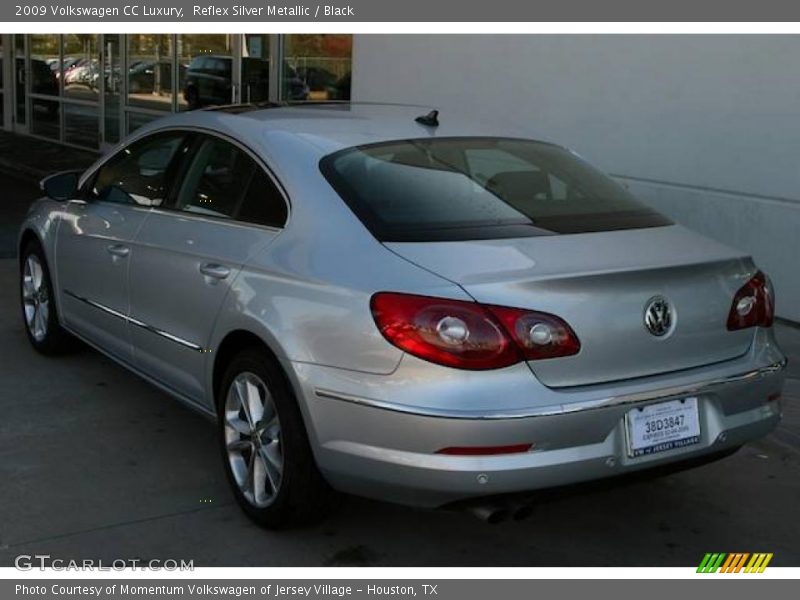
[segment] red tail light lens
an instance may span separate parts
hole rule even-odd
[[[521,349],[526,360],[537,360],[575,355],[580,351],[580,343],[576,335],[566,322],[557,316],[546,313],[493,306],[487,307],[504,326]]]
[[[483,370],[502,368],[524,360],[535,360],[578,353],[580,346],[576,336],[564,321],[552,315],[518,309],[482,305],[478,303],[414,295],[383,292],[374,295],[371,302],[373,316],[380,331],[390,343],[413,355],[435,363],[462,369]]]
[[[413,295],[389,293],[380,293],[373,296],[371,306],[373,316],[381,332],[389,342],[409,353],[432,362],[458,368],[478,370],[501,368],[521,361],[520,352],[489,313],[477,303]]]
[[[735,294],[728,318],[727,325],[728,330],[738,330],[756,326],[767,327],[772,326],[774,319],[774,299],[772,287],[767,277],[763,272],[759,271]]]

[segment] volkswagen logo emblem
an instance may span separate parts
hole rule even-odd
[[[668,300],[662,296],[657,296],[650,299],[645,306],[644,317],[644,322],[645,326],[650,333],[655,336],[660,337],[664,336],[671,331],[674,323],[674,317],[672,308]]]

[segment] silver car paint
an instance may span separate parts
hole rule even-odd
[[[529,363],[539,380],[549,386],[564,387],[627,379],[689,368],[734,358],[745,353],[752,342],[752,330],[728,331],[725,326],[733,295],[757,271],[748,256],[677,226],[647,229],[486,241],[388,244],[390,248],[420,265],[457,283],[479,302],[541,310],[559,315],[569,323],[581,341],[581,353],[568,358]],[[659,294],[672,305],[676,323],[673,331],[657,340],[644,326],[643,312],[648,300]]]
[[[280,184],[290,204],[290,219],[282,232],[156,209],[45,201],[37,202],[21,229],[41,239],[55,280],[60,318],[70,330],[177,397],[207,414],[214,414],[213,369],[219,347],[232,332],[247,331],[259,336],[276,354],[296,392],[319,466],[336,488],[428,507],[476,495],[523,490],[620,473],[729,447],[766,433],[779,419],[780,403],[765,400],[781,390],[784,359],[769,329],[726,333],[727,344],[710,335],[707,360],[666,349],[644,374],[634,358],[615,344],[613,352],[591,354],[576,370],[563,358],[529,366],[522,363],[496,371],[467,372],[434,365],[404,354],[383,339],[369,313],[369,299],[374,292],[389,290],[550,310],[580,324],[579,335],[615,337],[627,331],[608,328],[607,315],[633,311],[638,323],[647,294],[673,294],[683,323],[693,288],[671,284],[666,272],[697,273],[697,305],[709,302],[727,314],[736,280],[743,282],[755,269],[748,257],[675,226],[651,230],[455,244],[453,248],[380,243],[369,234],[319,173],[318,160],[330,152],[356,144],[430,135],[523,135],[445,116],[435,133],[413,122],[423,108],[356,106],[348,108],[286,108],[233,115],[202,111],[166,118],[140,129],[130,140],[168,128],[199,130],[233,139],[256,155]],[[684,395],[701,397],[702,443],[650,457],[628,459],[623,446],[622,416],[632,406]],[[449,457],[432,454],[442,446],[522,443],[535,443],[532,453],[492,457]],[[66,283],[79,289],[70,291],[123,314],[118,318],[65,294]],[[201,267],[209,262],[230,269],[223,280],[202,274]],[[572,302],[561,286],[579,281],[581,303]],[[109,253],[108,245],[125,244],[131,250],[125,258]],[[93,251],[68,247],[84,239]],[[120,322],[98,331],[107,316]],[[119,298],[126,285],[131,291],[127,303]],[[654,338],[636,344],[652,343],[651,350],[664,341]],[[80,255],[88,262],[70,265]],[[109,225],[105,233],[94,222]],[[480,484],[478,474],[490,475]]]

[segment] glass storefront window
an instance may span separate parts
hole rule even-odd
[[[99,148],[99,124],[98,107],[80,104],[64,103],[63,107],[65,120],[64,127],[65,142],[81,146],[95,149]]]
[[[285,56],[282,89],[282,97],[286,100],[350,100],[352,50],[352,35],[304,34],[292,34],[285,37]]]
[[[60,140],[60,105],[57,101],[38,98],[31,98],[31,114],[30,129],[31,133],[57,140]]]
[[[99,36],[94,34],[71,34],[63,36],[63,64],[61,77],[63,81],[64,96],[73,98],[97,101],[99,97],[100,79]]]
[[[103,75],[105,84],[103,101],[104,105],[104,141],[108,143],[116,143],[120,140],[121,94],[122,83],[121,66],[121,55],[120,34],[103,35],[104,51]]]
[[[127,134],[131,133],[140,127],[160,117],[159,116],[143,113],[129,112],[127,115]]]
[[[270,51],[270,34],[245,34],[243,38],[241,66],[241,101],[245,103],[263,102],[269,100],[269,79],[271,62]]]
[[[30,61],[27,73],[30,83],[30,93],[57,96],[59,95],[59,81],[61,77],[60,58],[60,35],[42,34],[30,35]]]
[[[26,124],[26,97],[25,74],[25,55],[24,36],[20,34],[14,35],[15,43],[15,63],[14,67],[15,79],[14,83],[15,91],[16,113],[16,122],[21,125]]]
[[[173,39],[172,35],[148,34],[128,35],[128,105],[133,106],[138,106],[162,110],[172,110],[173,82]]]
[[[233,100],[233,35],[200,34],[198,35],[179,35],[177,39],[179,72],[178,110],[183,110],[200,108],[204,106],[230,104]]]
[[[0,124],[3,120],[3,97],[14,114],[4,116],[22,131],[83,147],[98,148],[104,143],[114,144],[123,136],[164,113],[235,102],[256,103],[280,99],[293,101],[349,100],[352,45],[352,35],[198,34],[176,35],[158,34],[16,34],[1,39],[12,48],[0,46],[0,56],[12,61],[0,75]],[[276,72],[282,73],[281,82],[269,78]]]

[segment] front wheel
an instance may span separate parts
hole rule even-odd
[[[71,348],[74,339],[59,325],[50,274],[40,244],[31,241],[23,250],[20,273],[20,285],[22,312],[28,338],[33,347],[42,354],[49,355],[59,354]]]
[[[226,474],[237,502],[247,515],[261,526],[272,529],[288,528],[318,521],[327,513],[332,493],[316,466],[298,405],[278,366],[266,353],[257,349],[250,349],[240,353],[231,361],[224,376],[218,401],[219,433]]]

